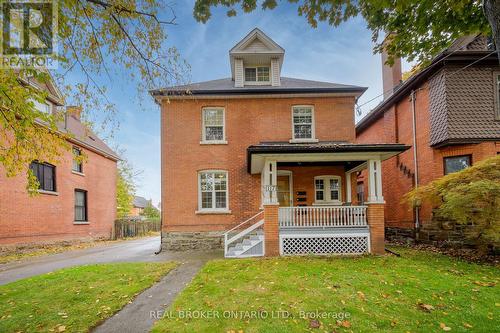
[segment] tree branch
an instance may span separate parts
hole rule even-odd
[[[114,5],[104,1],[100,0],[84,0],[86,1],[94,4],[99,5],[106,9],[111,8],[113,8],[119,12],[126,12],[130,14],[137,14],[153,18],[158,24],[173,25],[175,25],[176,16],[171,6],[167,6],[171,9],[172,14],[174,17],[169,21],[165,21],[158,19],[158,18],[155,14],[142,11],[134,10],[132,10],[123,6],[119,5]]]

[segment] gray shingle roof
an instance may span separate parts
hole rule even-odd
[[[57,124],[59,130],[64,133],[70,133],[73,137],[77,144],[80,143],[89,147],[95,150],[99,153],[107,157],[115,160],[119,160],[120,158],[116,152],[115,152],[94,133],[83,124],[77,119],[70,115],[67,115],[65,121]]]
[[[196,83],[185,85],[170,87],[151,91],[152,96],[167,95],[174,95],[191,94],[195,95],[212,94],[242,94],[249,93],[253,94],[258,93],[286,93],[309,92],[319,93],[323,92],[327,93],[332,92],[355,92],[362,93],[368,88],[358,86],[316,81],[285,77],[281,77],[281,86],[256,86],[234,87],[234,82],[231,78],[227,78]]]
[[[133,200],[133,206],[139,208],[144,208],[148,206],[149,201],[143,197],[139,196],[135,196]]]

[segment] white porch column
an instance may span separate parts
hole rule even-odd
[[[351,203],[352,201],[352,190],[351,185],[352,187],[351,178],[351,172],[347,172],[345,176],[346,176],[346,203]]]
[[[382,174],[381,161],[379,160],[368,160],[368,191],[369,189],[368,198],[368,202],[373,203],[383,203],[384,199],[382,193],[382,177],[381,172]]]
[[[272,161],[266,160],[263,167],[262,176],[262,190],[263,204],[273,204],[278,203],[277,194],[277,165],[276,161]]]

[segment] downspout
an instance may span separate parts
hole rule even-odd
[[[418,188],[419,180],[418,176],[419,174],[418,168],[417,151],[416,127],[416,103],[415,105],[416,99],[416,91],[412,90],[410,95],[411,101],[412,123],[413,148],[414,176],[414,188],[416,189]],[[415,238],[418,239],[418,231],[420,227],[419,216],[419,208],[417,205],[415,208],[415,220],[414,224]]]
[[[162,252],[163,246],[162,247],[163,239],[163,200],[161,200],[160,203],[160,240],[160,248],[155,253],[155,255],[157,255]]]
[[[161,177],[160,184],[161,182],[160,201],[160,248],[155,252],[155,256],[162,252],[163,246],[163,214],[164,212],[163,207],[164,203],[163,192],[163,171],[162,169],[164,164],[163,162],[164,158],[163,147],[163,140],[161,140],[160,145],[160,153],[161,157],[160,161],[161,165]],[[163,135],[162,129],[163,125],[162,118],[162,111],[161,104],[155,97],[155,102],[159,105],[160,109],[160,117],[161,131],[161,135]]]

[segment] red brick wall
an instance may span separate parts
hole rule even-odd
[[[354,124],[354,97],[334,97],[316,98],[266,98],[197,100],[172,100],[162,102],[162,211],[165,231],[209,231],[226,230],[230,226],[240,222],[256,213],[260,206],[260,175],[250,175],[247,171],[246,150],[248,146],[264,141],[289,141],[292,136],[291,111],[293,105],[314,105],[316,132],[317,139],[324,141],[355,141]],[[228,170],[229,184],[229,208],[232,214],[222,215],[200,215],[195,213],[198,207],[198,199],[197,172],[206,169]],[[200,145],[201,135],[201,109],[207,106],[218,106],[225,107],[227,145]]]
[[[83,166],[84,176],[72,173],[72,152],[66,152],[56,166],[56,187],[58,195],[41,194],[32,198],[28,195],[26,189],[26,178],[24,174],[11,178],[6,178],[4,171],[0,166],[0,244],[5,245],[10,244],[35,243],[86,238],[109,237],[116,215],[116,163],[93,152],[83,149],[88,158]],[[74,189],[82,189],[87,191],[89,225],[74,225]]]
[[[385,219],[386,227],[412,228],[414,224],[414,211],[406,204],[401,202],[403,196],[413,188],[414,181],[400,170],[400,166],[406,167],[413,174],[415,170],[413,156],[413,138],[411,103],[409,97],[403,99],[384,113],[384,115],[362,132],[357,135],[356,141],[361,143],[378,142],[389,143],[394,142],[407,144],[412,146],[409,150],[382,163],[383,196],[386,202],[385,211]],[[419,184],[424,185],[444,175],[443,166],[443,157],[468,154],[472,154],[473,163],[488,157],[493,156],[500,151],[500,143],[488,142],[477,144],[454,146],[438,149],[430,147],[429,85],[425,82],[418,90],[416,94],[416,133],[419,176]],[[431,207],[424,205],[420,212],[420,221],[424,224],[429,222],[431,217]],[[362,175],[366,188],[366,171]]]

